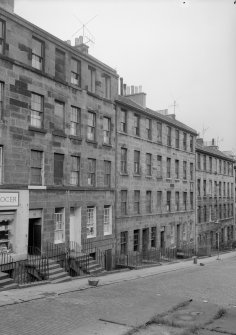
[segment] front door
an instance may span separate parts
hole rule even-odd
[[[143,229],[142,234],[142,249],[143,253],[147,252],[148,248],[149,240],[149,230],[150,229],[147,228]]]
[[[180,246],[180,224],[178,224],[177,227],[177,242],[176,240],[177,248],[181,247]]]
[[[76,242],[80,247],[81,245],[81,208],[70,207],[70,241],[72,242]]]
[[[160,231],[160,247],[161,249],[165,249],[165,230],[163,226],[161,233]]]
[[[28,243],[28,252],[32,254],[36,254],[40,253],[41,249],[41,218],[32,218],[34,219],[29,219],[29,224]]]

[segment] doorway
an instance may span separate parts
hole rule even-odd
[[[147,252],[148,251],[149,239],[149,228],[146,228],[142,230],[142,249],[143,253]]]
[[[177,250],[180,246],[180,224],[177,224],[177,241],[176,239]]]
[[[41,252],[41,218],[31,218],[30,220],[29,218],[29,223],[28,242],[28,252],[31,254],[36,254]]]
[[[165,227],[160,228],[162,229],[160,233],[160,247],[161,249],[165,249]]]
[[[78,208],[72,207],[70,209],[70,242],[76,242],[80,247],[81,245],[81,207]]]

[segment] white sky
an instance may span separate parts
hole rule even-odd
[[[82,24],[88,22],[87,27],[95,38],[95,44],[90,47],[90,54],[107,64],[116,69],[119,75],[124,78],[124,83],[137,86],[142,85],[143,91],[147,93],[147,106],[155,110],[168,108],[170,113],[173,113],[173,101],[177,101],[176,114],[177,119],[197,130],[202,137],[205,128],[204,140],[218,139],[221,150],[233,150],[236,154],[236,5],[233,0],[184,0],[178,0],[15,0],[15,13],[21,16],[63,40],[71,39],[74,45],[74,38],[82,33]]]

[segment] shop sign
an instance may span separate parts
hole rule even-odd
[[[19,193],[17,192],[0,192],[0,207],[15,207],[19,206]]]

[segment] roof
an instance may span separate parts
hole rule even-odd
[[[198,143],[196,143],[196,151],[200,151],[210,155],[219,157],[225,159],[226,159],[232,162],[235,162],[235,160],[229,156],[220,151],[219,149],[215,147],[205,146]]]
[[[2,15],[3,15],[9,18],[13,21],[16,22],[21,25],[39,35],[41,38],[46,39],[52,43],[59,46],[64,49],[71,52],[75,55],[86,61],[96,65],[98,67],[102,68],[103,71],[104,69],[113,75],[118,78],[118,75],[115,69],[104,63],[96,58],[90,54],[86,54],[75,48],[74,46],[70,45],[64,41],[57,37],[53,35],[49,32],[43,29],[31,22],[18,15],[14,12],[15,13],[12,13],[3,8],[0,7],[1,16]]]
[[[140,105],[136,103],[128,97],[122,96],[119,95],[116,101],[119,103],[124,105],[128,107],[131,107],[150,116],[154,117],[159,120],[168,124],[184,130],[189,132],[195,135],[197,135],[197,131],[181,122],[175,119],[170,116],[162,114],[149,108],[144,108]]]

